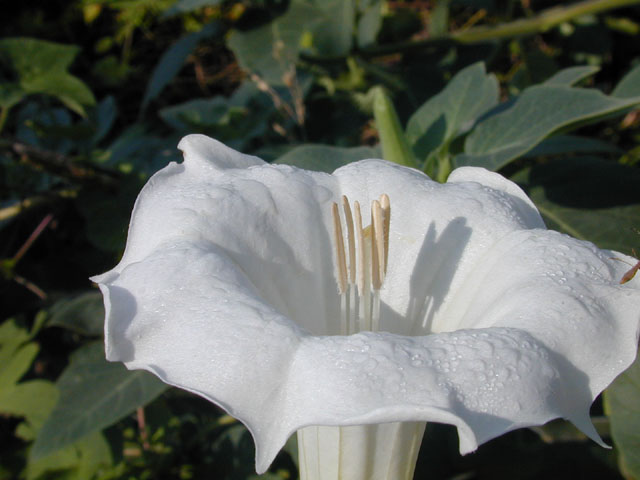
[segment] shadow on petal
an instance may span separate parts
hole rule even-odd
[[[410,278],[410,303],[407,316],[411,330],[410,335],[422,335],[431,333],[433,325],[433,318],[440,308],[449,290],[463,252],[471,236],[471,229],[466,225],[467,221],[462,217],[457,217],[451,221],[436,240],[436,235],[434,223],[430,225],[426,234]]]

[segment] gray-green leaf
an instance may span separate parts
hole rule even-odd
[[[48,326],[57,326],[69,329],[85,335],[94,336],[102,335],[103,331],[104,317],[104,312],[103,301],[101,293],[97,291],[90,291],[71,298],[66,298],[57,302],[51,309]]]
[[[484,63],[475,63],[456,74],[443,91],[429,99],[412,115],[407,124],[406,135],[419,159],[423,159],[441,146],[450,142],[459,135],[469,130],[477,119],[498,103],[498,96],[499,92],[497,79],[491,74],[486,74]]]
[[[640,96],[640,65],[637,65],[622,78],[610,95],[621,98],[628,98]]]
[[[539,85],[527,89],[509,105],[500,112],[490,116],[476,126],[466,139],[464,153],[456,156],[454,160],[457,166],[470,165],[483,167],[492,170],[497,170],[524,154],[541,142],[544,138],[561,129],[567,129],[598,120],[604,117],[624,110],[640,103],[640,96],[624,99],[607,96],[595,89],[586,89],[552,85]]]
[[[630,253],[632,247],[637,246],[640,238],[634,230],[640,223],[640,197],[637,193],[640,189],[640,170],[598,158],[586,156],[555,160],[520,171],[512,180],[517,181],[527,192],[542,214],[548,227],[567,233],[577,238],[592,241],[600,247]]]
[[[381,157],[378,149],[367,147],[361,147],[345,148],[322,145],[302,145],[295,148],[277,159],[274,163],[292,165],[300,168],[330,173],[340,167],[352,162],[364,159]]]
[[[319,17],[318,9],[305,3],[293,2],[285,14],[265,26],[246,32],[234,31],[228,41],[228,46],[234,53],[241,67],[257,74],[266,82],[271,85],[285,85],[285,80],[295,66],[301,46],[302,36]]]
[[[575,67],[570,67],[559,71],[545,81],[544,84],[549,85],[557,85],[572,86],[584,79],[593,75],[599,71],[599,67],[593,66],[577,66]]]

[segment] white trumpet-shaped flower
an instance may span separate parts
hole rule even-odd
[[[149,370],[166,382],[205,397],[245,423],[255,439],[257,472],[264,472],[288,437],[298,430],[302,478],[410,478],[426,420],[457,425],[461,453],[472,452],[479,444],[516,428],[541,424],[558,417],[569,419],[591,438],[601,442],[589,419],[589,407],[595,397],[635,359],[640,319],[640,279],[618,285],[626,265],[590,244],[546,229],[535,206],[519,187],[495,173],[469,167],[455,170],[445,185],[434,182],[420,172],[379,160],[364,160],[338,169],[331,175],[266,163],[255,157],[242,155],[207,137],[192,134],[180,142],[186,161],[169,165],[151,178],[135,202],[125,254],[115,269],[94,278],[104,294],[106,310],[106,352],[108,360],[124,362],[128,368]]]

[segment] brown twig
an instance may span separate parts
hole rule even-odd
[[[10,142],[9,147],[10,151],[20,158],[25,163],[41,167],[52,173],[56,174],[76,180],[95,181],[107,185],[113,185],[115,181],[120,175],[116,172],[93,165],[78,161],[57,152],[48,151],[19,142]]]
[[[136,410],[136,417],[140,434],[140,436],[142,443],[143,450],[147,451],[151,449],[148,437],[148,433],[146,427],[145,413],[143,407],[138,407]]]

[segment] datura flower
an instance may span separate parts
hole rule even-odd
[[[473,452],[481,443],[517,428],[542,424],[557,417],[568,419],[596,442],[602,443],[589,418],[590,403],[635,359],[640,319],[640,279],[618,285],[627,265],[610,257],[625,257],[547,229],[533,203],[517,185],[497,174],[469,166],[453,171],[445,185],[433,181],[419,171],[379,160],[358,161],[328,174],[268,163],[234,151],[211,138],[190,134],[179,143],[185,162],[171,164],[154,175],[140,193],[134,208],[124,257],[113,270],[93,278],[104,294],[106,313],[106,353],[108,360],[124,362],[129,369],[146,369],[168,383],[207,398],[244,423],[256,442],[256,471],[264,473],[289,436],[298,431],[301,476],[306,479],[411,478],[426,421],[456,425],[461,453]]]

